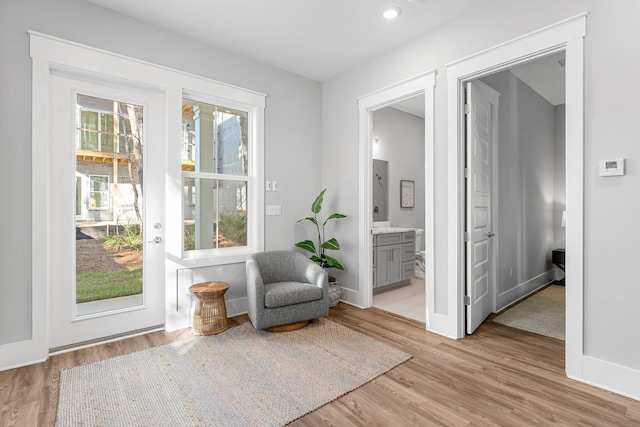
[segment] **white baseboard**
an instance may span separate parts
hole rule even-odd
[[[341,287],[342,292],[340,301],[359,308],[364,309],[364,307],[361,301],[362,299],[359,291],[356,291],[345,287]]]
[[[505,292],[501,293],[496,296],[496,308],[495,312],[499,312],[514,304],[552,282],[553,282],[555,276],[553,270],[550,270],[539,275],[519,284]]]
[[[48,352],[46,346],[36,342],[35,340],[26,340],[24,341],[0,345],[0,371],[3,371],[30,365],[46,361],[48,358]]]
[[[635,369],[599,359],[589,356],[582,356],[583,370],[583,378],[568,375],[569,378],[634,399],[640,401],[640,370]]]
[[[227,313],[228,317],[233,317],[244,314],[248,313],[248,297],[244,297],[231,300],[227,300],[226,303]]]

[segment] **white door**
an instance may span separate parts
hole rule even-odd
[[[466,309],[466,332],[471,335],[493,310],[493,281],[492,238],[494,234],[491,228],[491,166],[494,116],[497,104],[497,92],[480,82],[469,82],[466,86],[466,102],[467,106],[466,125],[466,161],[467,165],[466,198],[466,294],[468,298]]]
[[[51,200],[52,212],[50,220],[51,246],[48,250],[50,262],[51,286],[49,290],[49,349],[57,349],[146,329],[161,327],[164,323],[164,187],[165,165],[163,148],[164,104],[160,94],[127,85],[70,75],[52,74],[50,99],[51,115],[51,144],[49,150],[50,182],[42,184],[42,189]]]

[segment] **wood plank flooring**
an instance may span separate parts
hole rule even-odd
[[[342,303],[330,310],[330,319],[411,354],[412,359],[354,391],[293,422],[292,426],[558,426],[640,426],[640,402],[567,379],[564,373],[564,342],[504,326],[488,320],[473,335],[456,342],[425,331],[424,324],[378,309],[361,310]],[[0,372],[0,426],[51,426],[55,424],[60,370],[164,344],[191,336],[189,329],[175,332],[158,332],[53,356],[46,363]],[[229,319],[232,327],[247,321],[246,315]]]

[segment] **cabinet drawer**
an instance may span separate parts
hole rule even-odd
[[[376,236],[377,246],[383,246],[396,244],[400,244],[402,241],[402,234],[400,233],[390,233],[386,234],[379,234]]]
[[[402,241],[403,243],[414,242],[415,240],[415,231],[408,231],[410,232],[405,232],[401,233],[402,235]]]
[[[409,243],[407,244],[403,244],[402,251],[402,261],[404,262],[411,261],[415,260],[415,244],[413,243]]]
[[[407,262],[403,263],[402,279],[405,280],[412,278],[414,275],[414,261],[409,261],[411,262]]]

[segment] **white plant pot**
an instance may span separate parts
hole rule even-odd
[[[341,290],[340,283],[339,281],[335,281],[333,282],[329,282],[329,292],[328,290],[329,298],[329,307],[333,307],[337,305],[339,303],[341,296]]]

